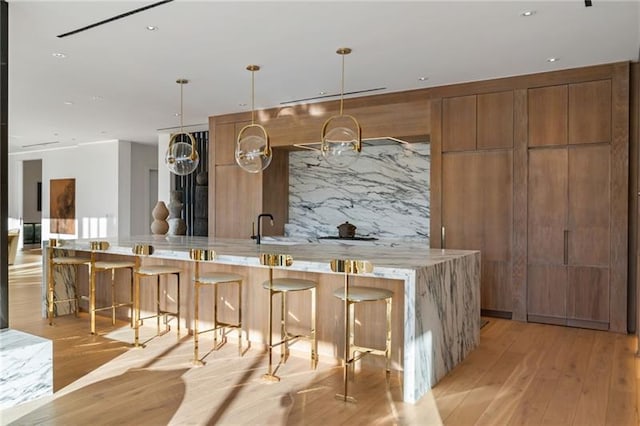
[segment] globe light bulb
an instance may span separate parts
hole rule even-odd
[[[332,166],[338,168],[347,168],[359,158],[360,153],[357,148],[358,144],[358,135],[353,129],[345,127],[335,127],[326,133],[322,141],[321,152],[324,159]]]
[[[187,175],[195,171],[199,163],[199,156],[197,152],[191,144],[183,142],[173,142],[175,143],[170,143],[165,155],[165,163],[170,171],[171,172],[177,175]]]
[[[270,149],[267,149],[267,142],[266,138],[256,135],[248,135],[240,139],[236,145],[235,156],[236,161],[239,166],[246,171],[252,173],[258,173],[266,168],[271,164],[272,156]]]

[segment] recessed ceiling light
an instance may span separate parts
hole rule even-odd
[[[66,58],[66,54],[59,52],[55,52],[51,54],[54,57],[59,58],[61,59]]]
[[[238,105],[242,107],[244,107],[248,105],[245,103],[239,103]]]
[[[104,131],[99,132],[102,134],[106,134],[107,132],[103,130]]]
[[[559,58],[555,57],[549,57],[548,59],[547,57],[547,62],[550,62],[551,63],[559,61]]]
[[[424,81],[428,80],[428,77],[426,77],[422,76],[424,77],[419,77],[418,80],[420,81]]]
[[[64,101],[63,103],[66,105],[70,106],[74,104],[73,103],[72,101]]]
[[[179,117],[180,115],[180,113],[174,113],[175,118],[176,117]]]
[[[317,93],[320,95],[324,95],[327,93],[325,91],[321,91]]]
[[[91,100],[92,99],[94,101],[102,101],[104,98],[100,96],[92,96]]]
[[[534,10],[526,10],[522,12],[521,11],[521,16],[525,17],[529,17],[535,15],[536,13],[536,11]]]
[[[58,136],[60,134],[58,132],[54,132],[53,134],[54,136]]]
[[[155,31],[159,29],[157,28],[159,27],[150,25],[145,28],[149,31]]]

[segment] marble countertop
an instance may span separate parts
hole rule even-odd
[[[202,237],[145,235],[128,237],[65,240],[63,247],[70,250],[80,250],[89,251],[89,241],[108,241],[110,246],[106,253],[131,255],[133,246],[140,243],[151,244],[154,248],[153,258],[189,260],[189,249],[194,248],[212,249],[216,251],[216,263],[252,266],[259,266],[259,254],[265,253],[290,254],[294,259],[293,265],[288,269],[317,272],[330,272],[329,262],[333,259],[369,260],[375,267],[372,275],[390,278],[401,278],[419,269],[469,255],[478,251],[430,249],[425,243],[384,240],[360,242],[320,241],[297,240],[289,238],[278,237],[272,238],[264,237],[260,246],[252,239],[226,239]]]

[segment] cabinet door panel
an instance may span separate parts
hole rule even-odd
[[[513,134],[514,100],[513,91],[500,92],[478,95],[477,100],[477,149],[508,148],[513,148],[514,132]]]
[[[607,142],[611,141],[611,80],[599,81],[575,84],[569,85],[569,144],[577,144]]]
[[[442,224],[445,228],[445,248],[458,249],[481,250],[482,244],[482,219],[481,202],[482,194],[480,190],[478,168],[480,164],[475,154],[469,153],[462,153],[458,154],[446,154],[442,156],[443,174],[442,208],[443,214]],[[432,235],[437,238],[437,230]]]
[[[569,264],[572,265],[609,267],[610,242],[610,174],[609,145],[592,146],[586,145],[569,149],[569,209],[568,232]]]
[[[227,124],[219,124],[215,126],[215,147],[214,145],[215,153],[215,165],[231,165],[235,163],[235,127],[234,123],[229,123]]]
[[[527,293],[528,315],[535,317],[549,317],[548,321],[540,318],[533,318],[534,321],[550,322],[557,324],[562,323],[566,317],[567,268],[563,266],[528,265],[527,288]]]
[[[472,249],[481,250],[482,256],[481,299],[481,308],[486,309],[510,312],[512,308],[511,273],[512,199],[512,152],[507,150],[494,152],[452,153],[443,155],[443,224],[446,230],[446,248],[455,249]]]
[[[256,216],[261,210],[261,200],[260,191],[262,177],[260,173],[256,174],[246,172],[237,165],[218,166],[214,169],[216,174],[215,185],[215,236],[219,238],[249,238],[251,234],[252,224]]]
[[[442,152],[457,151],[471,151],[476,149],[476,95],[449,98],[443,99],[443,119]]]
[[[605,323],[609,323],[609,268],[577,267],[569,266],[568,271],[567,308],[567,318],[587,321],[595,321]]]
[[[529,113],[528,134],[529,146],[562,145],[567,144],[567,118],[568,112],[567,85],[565,85],[531,89],[528,92],[528,105]]]
[[[488,310],[510,312],[513,310],[512,294],[512,269],[510,261],[497,261],[485,260],[483,256],[481,270],[481,308]]]
[[[563,265],[565,258],[565,234],[567,219],[567,207],[568,175],[567,170],[568,154],[566,148],[529,150],[528,211],[528,264],[549,264]]]

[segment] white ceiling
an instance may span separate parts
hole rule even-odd
[[[383,93],[620,61],[638,60],[640,48],[640,2],[593,0],[593,7],[586,7],[583,0],[542,2],[538,1],[461,2],[399,1],[234,2],[177,0],[61,39],[55,36],[155,2],[103,1],[77,1],[73,2],[9,0],[9,130],[10,152],[39,149],[44,146],[23,146],[58,141],[46,148],[112,139],[154,143],[160,130],[179,125],[180,87],[174,80],[187,77],[191,82],[184,87],[184,123],[204,125],[208,116],[250,110],[250,73],[244,69],[250,63],[263,67],[256,75],[256,108],[274,107],[286,101],[317,96],[322,91],[332,94],[340,93],[341,57],[334,52],[339,47],[352,47],[353,53],[346,57],[346,92],[386,87]],[[524,10],[536,10],[534,15],[526,18],[520,15]],[[66,54],[63,60],[53,56],[54,51]],[[148,24],[160,28],[156,31],[147,31]],[[548,57],[559,57],[558,62],[548,63]]]

